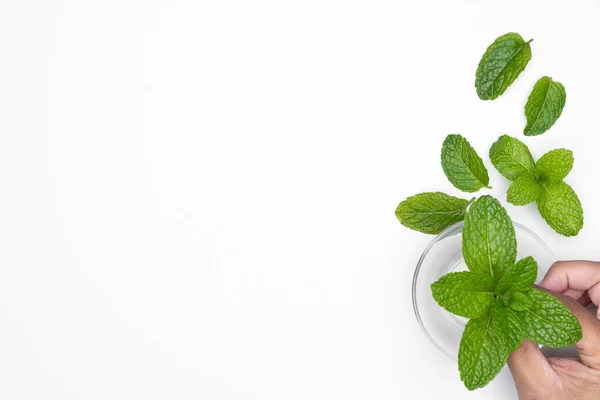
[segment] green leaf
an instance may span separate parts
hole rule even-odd
[[[578,321],[564,304],[551,295],[536,289],[534,289],[529,292],[528,296],[532,303],[531,307],[521,313],[521,317],[525,336],[536,343],[545,346],[558,348],[572,345],[582,338],[582,332],[581,327]]]
[[[516,246],[515,231],[511,220],[506,211],[497,199],[487,195],[479,198],[472,204],[466,216],[463,231],[463,238],[462,251],[467,265],[472,272],[493,276],[498,280],[516,261]]]
[[[517,349],[520,345],[524,337],[524,334],[521,327],[522,323],[518,313],[512,309],[506,306],[502,300],[498,298],[494,302],[492,306],[492,325],[495,331],[502,337],[504,344],[504,349],[508,354]]]
[[[516,311],[523,311],[529,309],[533,303],[525,293],[516,291],[514,292],[509,292],[504,296],[507,298],[508,306],[512,309]]]
[[[565,236],[576,236],[582,228],[584,223],[583,210],[579,199],[576,194],[570,186],[563,182],[553,185],[543,185],[543,189],[537,203],[539,212],[549,225],[558,233]]]
[[[522,175],[515,180],[510,186],[507,192],[507,202],[517,206],[523,206],[531,203],[537,200],[541,192],[542,188],[536,181],[528,175]]]
[[[511,85],[526,67],[532,56],[530,44],[531,40],[526,43],[518,33],[508,33],[494,40],[496,41],[488,47],[480,62],[476,72],[476,79],[475,84],[479,98],[483,100],[491,100],[495,99],[504,93],[507,88]]]
[[[527,146],[519,140],[509,136],[503,135],[491,146],[489,154],[492,163],[500,174],[513,181],[523,175],[527,175],[535,179],[534,166],[535,164],[532,156]]]
[[[481,159],[466,139],[459,135],[454,134],[447,136],[443,144],[441,158],[442,167],[449,181],[458,189],[465,192],[474,192],[484,187],[488,187],[489,181],[488,172]]]
[[[551,128],[561,115],[566,102],[566,92],[564,87],[561,83],[553,81],[551,77],[545,76],[538,80],[528,98],[525,108],[525,115],[527,119],[527,124],[524,130],[525,136],[533,136],[542,134]]]
[[[549,183],[551,184],[560,182],[565,179],[573,167],[574,159],[572,151],[567,149],[556,149],[548,152],[541,157],[535,164],[535,172],[542,178],[543,182]]]
[[[525,291],[531,289],[537,277],[538,265],[531,255],[520,260],[510,267],[506,271],[499,280],[494,292],[499,295],[502,295],[509,291]]]
[[[438,234],[448,227],[463,220],[466,214],[466,209],[470,202],[466,200],[458,198],[439,192],[425,192],[408,198],[400,203],[396,209],[395,213],[401,224],[411,229],[430,234]]]
[[[457,315],[469,318],[475,318],[480,316],[488,311],[494,298],[493,290],[494,292],[495,281],[491,276],[477,274],[465,271],[446,274],[439,280],[431,285],[432,293],[433,297],[437,302],[441,306],[448,311]]]
[[[480,388],[486,385],[501,371],[507,360],[509,353],[505,348],[506,347],[502,335],[494,329],[494,324],[492,324],[492,312],[478,318],[472,319],[468,322],[463,333],[460,345],[458,357],[458,363],[461,379],[469,390]]]

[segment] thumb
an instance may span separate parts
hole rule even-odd
[[[524,339],[520,347],[509,356],[508,363],[509,368],[515,382],[516,387],[520,397],[531,398],[540,398],[539,388],[543,388],[548,387],[555,374],[553,369],[537,345],[529,340]]]
[[[578,320],[582,328],[582,339],[575,344],[581,360],[587,366],[600,371],[600,322],[596,316],[570,297],[560,293],[555,293],[549,292],[566,305],[573,314]]]

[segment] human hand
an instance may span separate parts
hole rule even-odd
[[[600,311],[596,316],[584,307],[592,303],[598,306],[600,302],[600,263],[587,261],[555,262],[540,285],[550,292],[565,304],[580,322],[583,335],[581,340],[575,344],[581,360],[558,357],[546,358],[536,344],[525,339],[521,346],[509,356],[508,364],[515,383],[520,400],[572,400],[600,400],[600,319]]]

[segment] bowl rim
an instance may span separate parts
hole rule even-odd
[[[424,260],[433,246],[454,231],[464,226],[464,221],[461,221],[445,229],[437,235],[434,238],[425,249],[419,259],[413,276],[412,287],[412,295],[413,309],[417,320],[421,329],[432,343],[444,354],[454,360],[456,357],[450,354],[435,341],[424,326],[419,310],[417,302],[417,297],[416,293],[419,274],[421,268]],[[532,237],[548,252],[554,262],[556,259],[553,253],[546,243],[535,233],[532,230],[517,222],[513,221],[513,226],[522,230]]]

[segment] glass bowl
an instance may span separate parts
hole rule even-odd
[[[462,232],[464,223],[460,222],[448,228],[435,237],[425,250],[419,260],[414,275],[412,292],[414,309],[417,319],[425,333],[440,350],[453,359],[457,359],[460,341],[467,319],[450,313],[438,305],[432,297],[430,285],[448,273],[468,270],[462,255]],[[551,251],[543,241],[532,231],[520,224],[514,222],[517,242],[517,260],[530,255],[538,262],[538,275],[535,283],[539,283],[555,260]]]

